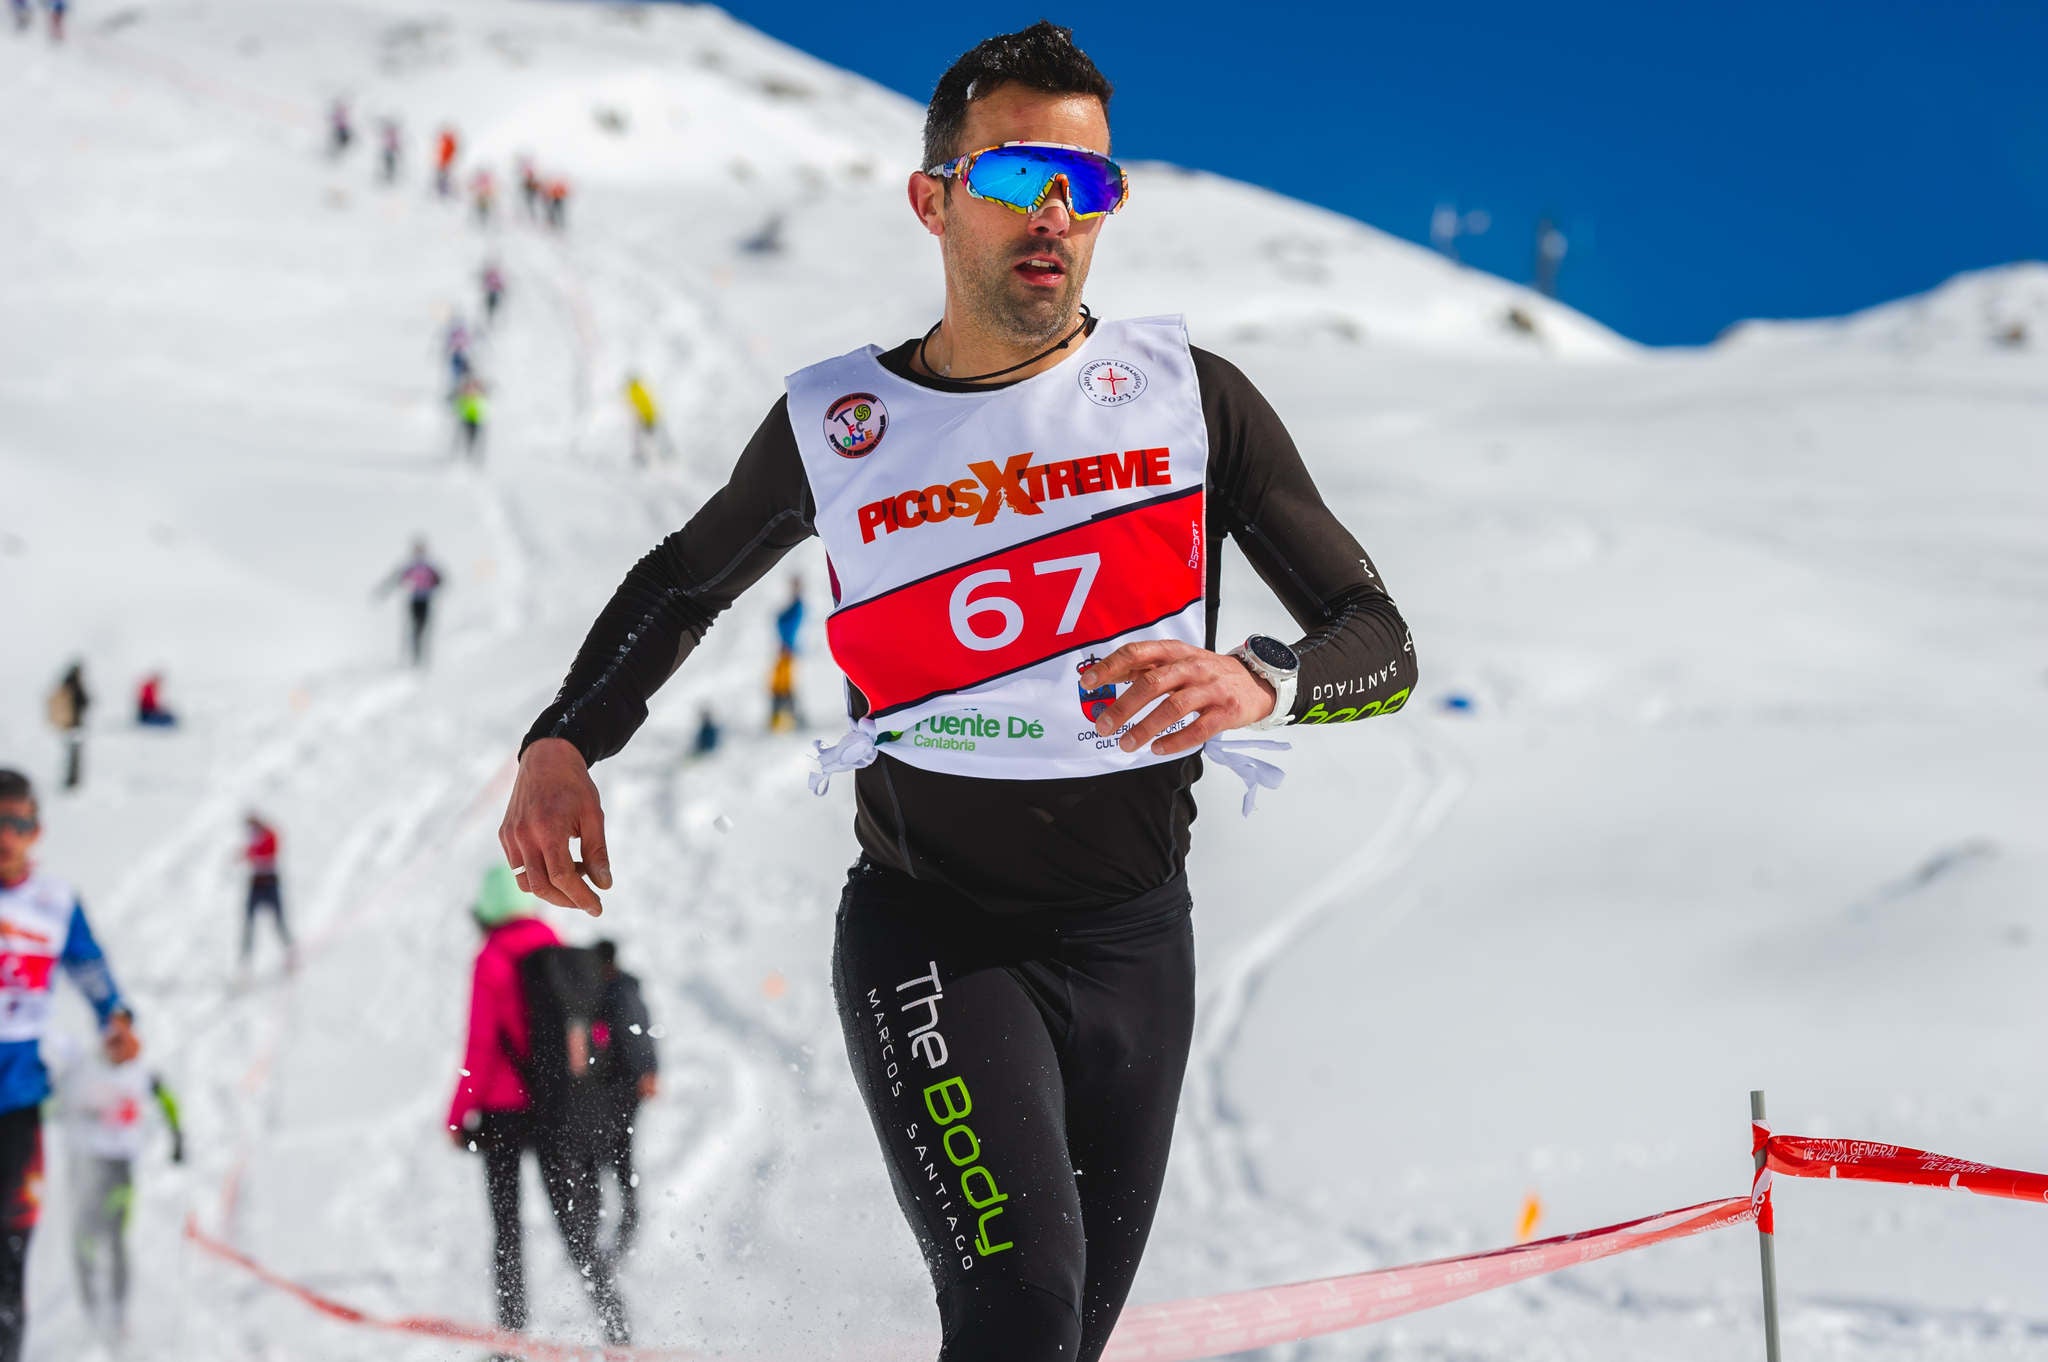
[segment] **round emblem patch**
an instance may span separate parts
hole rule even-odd
[[[848,460],[862,458],[874,450],[885,435],[888,423],[886,408],[873,393],[854,393],[841,397],[832,403],[824,417],[824,431],[835,453]]]
[[[1146,375],[1134,366],[1121,360],[1107,359],[1089,362],[1079,372],[1080,386],[1089,399],[1100,406],[1111,407],[1127,404],[1143,394],[1147,385]]]

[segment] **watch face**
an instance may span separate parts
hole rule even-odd
[[[1298,659],[1294,651],[1286,644],[1269,636],[1254,635],[1248,638],[1245,645],[1248,651],[1269,667],[1282,672],[1296,672],[1299,666]]]

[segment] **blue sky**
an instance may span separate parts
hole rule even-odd
[[[1536,220],[1552,213],[1572,242],[1559,289],[1564,300],[1640,341],[1702,343],[1741,317],[1834,315],[1924,289],[1962,269],[2048,255],[2048,0],[1759,4],[1733,0],[1713,5],[1522,3],[1304,5],[1207,3],[966,4],[890,7],[794,0],[725,0],[730,12],[772,35],[923,101],[949,61],[980,38],[1046,17],[1067,25],[1118,87],[1111,118],[1118,153],[1205,168],[1333,208],[1405,237],[1423,241],[1438,202],[1487,211],[1490,231],[1461,245],[1468,262],[1518,280],[1531,277]]]

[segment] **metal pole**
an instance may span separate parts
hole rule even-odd
[[[1778,1320],[1774,1233],[1759,1220],[1759,1232],[1767,1358],[1767,1362],[1781,1362]],[[1761,1123],[1766,1121],[1765,1096],[1761,1090],[1751,1090],[1750,1101],[1752,1121]],[[1767,1158],[1767,1150],[1759,1147],[1755,1156],[1755,1173],[1762,1174]]]

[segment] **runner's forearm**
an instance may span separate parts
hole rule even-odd
[[[543,737],[565,738],[592,764],[621,750],[647,716],[647,702],[703,638],[718,615],[813,530],[810,497],[783,403],[779,401],[745,448],[728,482],[680,529],[636,562],[588,633],[555,700],[532,725],[520,749]]]
[[[1211,491],[1216,516],[1304,633],[1294,647],[1302,662],[1293,715],[1311,722],[1356,719],[1383,712],[1389,699],[1404,703],[1417,675],[1408,629],[1364,549],[1325,504],[1283,423],[1257,388],[1236,367],[1206,351],[1195,351],[1212,446]]]

